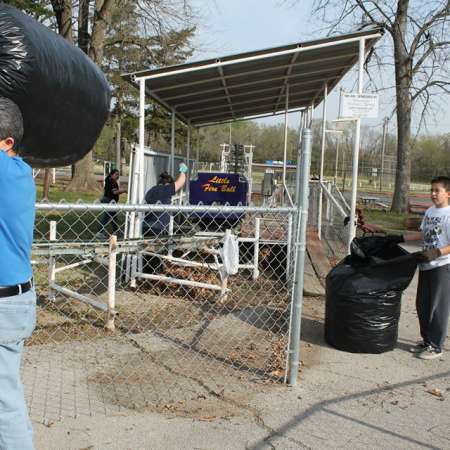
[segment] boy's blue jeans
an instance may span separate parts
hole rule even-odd
[[[30,336],[35,327],[36,319],[36,297],[34,288],[23,294],[10,297],[0,298],[0,450],[33,450],[31,423],[29,419],[20,374],[20,368],[24,339]]]

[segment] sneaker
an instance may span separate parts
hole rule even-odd
[[[429,346],[426,348],[421,352],[417,354],[417,357],[424,360],[430,360],[435,359],[441,357],[443,352],[439,349],[435,348],[431,346]]]
[[[409,351],[412,353],[420,353],[426,349],[429,345],[430,344],[427,344],[423,341],[421,341],[416,344],[416,345],[409,348]]]

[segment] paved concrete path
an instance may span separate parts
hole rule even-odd
[[[205,387],[205,401],[209,402],[202,413],[201,403],[193,414],[170,407],[166,412],[122,410],[109,416],[101,415],[66,419],[53,423],[34,423],[36,450],[73,450],[220,449],[328,449],[332,448],[355,449],[450,449],[450,352],[444,354],[442,359],[426,362],[415,358],[406,349],[418,339],[418,326],[414,308],[416,278],[404,295],[398,347],[394,351],[379,355],[360,355],[341,352],[329,347],[323,340],[324,299],[319,297],[305,298],[302,334],[303,339],[302,352],[303,367],[297,387],[287,387],[270,384],[249,384],[245,395],[235,395],[225,387],[223,396]],[[222,375],[217,373],[216,384]]]

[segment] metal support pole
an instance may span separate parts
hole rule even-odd
[[[172,110],[171,134],[171,152],[169,164],[169,172],[172,177],[175,177],[174,167],[175,147],[175,126],[176,116],[174,110]]]
[[[116,313],[115,311],[116,289],[116,271],[117,249],[117,235],[111,235],[109,241],[109,247],[108,270],[108,301],[107,318],[105,328],[111,331],[115,330],[114,318]]]
[[[288,193],[286,183],[286,175],[287,155],[287,151],[288,129],[288,119],[289,97],[289,86],[287,83],[285,88],[286,98],[285,104],[285,108],[284,139],[283,165],[282,180],[284,192],[283,199],[283,207],[285,204],[285,198]]]
[[[139,82],[140,89],[139,112],[139,144],[137,148],[135,146],[134,165],[134,176],[132,186],[131,199],[131,203],[134,204],[142,203],[144,199],[145,180],[144,179],[144,162],[145,140],[145,93],[146,83],[145,79],[140,79]],[[132,238],[140,237],[141,225],[139,214],[132,212],[130,216],[130,220],[129,237]],[[137,265],[137,255],[131,256],[130,269],[130,286],[134,288],[136,285],[136,281],[134,275]]]
[[[307,128],[311,128],[312,130],[312,124],[314,117],[314,113],[315,109],[314,106],[314,102],[312,102],[310,108],[310,118],[307,124],[306,125]]]
[[[359,149],[360,151],[360,139],[361,121],[358,117],[355,122],[355,128],[354,143],[352,163],[352,187],[350,209],[350,216],[354,218],[349,222],[348,239],[348,250],[350,253],[350,245],[356,234],[357,219],[356,212],[357,187],[358,179]],[[359,44],[359,63],[358,86],[358,93],[362,95],[363,89],[364,61],[365,57],[365,39],[360,39]]]
[[[135,203],[142,203],[144,199],[145,189],[145,182],[144,178],[145,174],[144,165],[145,139],[145,80],[140,80],[140,104],[139,127],[139,151],[137,160],[139,169],[139,186],[137,202]],[[135,234],[135,238],[139,235]]]
[[[297,378],[300,361],[300,344],[301,318],[303,298],[304,275],[306,244],[306,234],[308,214],[309,180],[311,157],[311,129],[305,128],[302,133],[301,152],[299,146],[298,157],[301,161],[301,182],[299,184],[296,197],[300,200],[297,203],[297,220],[295,244],[296,258],[292,297],[291,324],[289,348],[288,372],[288,383],[294,386],[297,382]]]
[[[336,187],[337,185],[337,176],[338,170],[339,152],[339,138],[337,138],[336,145],[335,165],[334,183]]]
[[[197,176],[198,172],[200,155],[200,148],[201,136],[200,129],[198,128],[196,128],[196,139],[195,158],[195,163],[193,167],[194,168],[194,172]]]
[[[144,190],[143,167],[141,169],[141,163],[143,163],[145,146],[145,91],[146,83],[145,79],[139,79],[139,145],[134,148],[135,152],[134,156],[132,188],[131,197],[131,203],[136,205],[139,201],[142,184],[142,191]]]
[[[320,182],[319,191],[318,207],[317,226],[318,238],[321,239],[322,233],[321,234],[322,222],[322,210],[323,194],[322,189],[324,166],[324,159],[326,140],[326,126],[327,104],[328,86],[325,82],[324,89],[323,107],[322,128],[321,155],[320,156],[320,167],[319,178]]]
[[[286,279],[288,283],[288,286],[292,285],[291,284],[291,260],[292,254],[291,256],[292,250],[292,227],[293,223],[291,214],[289,214],[288,219],[287,228],[287,232],[286,261]]]
[[[387,128],[388,118],[385,118],[383,122],[383,129],[382,146],[381,157],[380,178],[379,187],[380,193],[382,190],[383,179],[384,173],[384,168],[385,150],[386,146]]]
[[[116,169],[120,171],[121,171],[121,125],[120,116],[119,119],[116,124]]]
[[[48,274],[48,278],[49,292],[48,297],[49,301],[55,301],[55,291],[51,289],[50,285],[51,287],[55,283],[56,277],[56,261],[54,256],[50,256],[49,259]],[[56,231],[57,223],[56,221],[50,221],[49,236],[49,241],[56,241],[57,237]]]
[[[187,130],[187,141],[186,158],[186,162],[188,169],[187,173],[186,174],[187,179],[186,184],[186,193],[189,200],[189,182],[191,170],[190,163],[191,142],[191,126],[189,123]]]
[[[299,152],[297,152],[296,171],[295,195],[295,204],[298,205],[300,200],[297,196],[300,183],[300,177],[301,173],[300,169],[301,165],[300,156],[301,156]],[[303,134],[303,129],[306,128],[306,123],[308,115],[308,109],[304,109],[306,110],[301,111],[300,115],[299,132],[299,146],[300,148]],[[296,228],[296,224],[295,226],[296,221],[294,219],[294,223],[293,227],[295,231]],[[295,238],[295,232],[294,235]]]
[[[261,218],[256,218],[255,221],[255,233],[253,263],[253,280],[256,280],[259,276],[259,258],[260,240]]]

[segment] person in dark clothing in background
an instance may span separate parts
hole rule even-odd
[[[103,196],[100,201],[102,203],[108,204],[113,202],[118,204],[120,194],[127,192],[125,189],[120,189],[118,182],[120,175],[118,169],[113,169],[108,175],[105,179],[104,186],[104,192]],[[116,234],[118,230],[118,225],[116,219],[117,211],[105,211],[102,217],[101,222],[100,229],[98,233],[97,232],[97,237],[102,238],[106,238],[107,228],[111,222],[112,234]]]
[[[185,185],[187,177],[188,166],[182,162],[179,167],[179,175],[176,181],[166,172],[161,173],[160,175],[158,184],[149,189],[145,195],[145,202],[148,204],[159,204],[170,205],[172,197],[177,192]],[[157,235],[168,232],[170,218],[170,214],[164,211],[160,212],[150,212],[146,214],[143,224],[143,235]]]

